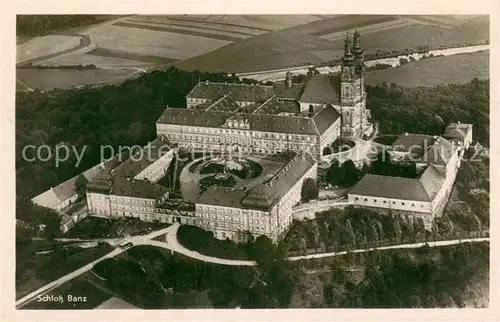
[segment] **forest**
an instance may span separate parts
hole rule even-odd
[[[473,124],[473,138],[485,146],[489,146],[489,80],[480,80],[475,78],[465,84],[452,84],[429,87],[406,88],[393,83],[389,85],[385,83],[374,86],[367,86],[367,108],[371,110],[371,114],[373,121],[378,123],[380,132],[386,134],[417,133],[433,135],[442,135],[447,124],[458,121]]]
[[[17,36],[36,36],[45,35],[56,31],[68,29],[70,28],[93,24],[111,19],[111,16],[101,15],[17,15],[16,32]]]
[[[199,305],[197,293],[205,292],[209,295],[207,300],[214,308],[295,308],[316,307],[329,308],[419,308],[480,306],[478,297],[486,296],[489,267],[489,246],[486,242],[436,248],[424,247],[412,250],[397,250],[356,254],[321,260],[289,262],[281,260],[277,254],[268,262],[261,263],[256,267],[236,267],[215,265],[190,259],[177,254],[171,254],[150,246],[138,246],[128,250],[126,258],[112,259],[101,262],[94,267],[94,272],[104,279],[105,285],[131,303],[142,308],[188,308]],[[309,284],[314,277],[312,268],[321,271],[322,289],[313,289]],[[307,295],[313,291],[319,300],[313,302]],[[356,277],[352,273],[353,268],[361,272],[361,276]],[[182,293],[191,295],[181,298]],[[300,304],[296,297],[302,297]],[[301,289],[310,287],[306,292]]]

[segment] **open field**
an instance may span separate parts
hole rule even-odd
[[[236,35],[249,36],[253,36],[268,32],[272,30],[268,30],[250,27],[229,24],[216,24],[209,22],[194,20],[184,20],[172,19],[165,16],[151,16],[147,17],[143,16],[139,16],[136,18],[131,18],[127,20],[128,22],[139,23],[154,24],[166,26],[177,27],[186,27],[197,28],[203,30],[218,31],[225,32],[229,32]]]
[[[89,65],[91,64],[97,67],[129,66],[134,67],[143,67],[152,66],[154,62],[144,62],[131,59],[136,58],[135,55],[131,54],[114,51],[110,55],[106,55],[109,51],[99,48],[87,53],[71,53],[67,55],[64,55],[37,62],[36,65],[59,66]],[[140,56],[141,60],[146,60],[147,57]],[[163,57],[158,57],[158,61],[162,61]]]
[[[365,78],[365,84],[372,85],[387,82],[388,84],[393,83],[403,86],[411,87],[422,86],[432,86],[447,83],[465,83],[476,77],[480,79],[485,79],[489,78],[489,51],[483,51],[469,54],[460,54],[444,57],[438,57],[410,63],[397,68],[392,68],[368,72]]]
[[[187,70],[198,69],[202,71],[213,72],[222,71],[232,73],[236,73],[301,66],[312,64],[319,64],[341,58],[343,51],[343,43],[346,29],[359,27],[360,30],[369,30],[366,35],[361,32],[361,42],[367,54],[381,50],[395,51],[422,46],[459,46],[465,44],[475,44],[487,42],[489,37],[489,22],[487,17],[483,16],[462,21],[455,27],[450,28],[449,24],[442,26],[403,17],[367,15],[353,15],[325,19],[286,29],[264,34],[243,40],[215,50],[211,52],[176,63],[179,68]],[[324,38],[335,33],[335,41]]]
[[[56,35],[45,36],[32,38],[24,42],[17,46],[17,57],[16,59],[17,63],[24,63],[42,57],[54,55],[78,48],[81,44],[82,36]]]
[[[62,89],[79,86],[101,83],[112,84],[120,82],[127,78],[140,75],[140,72],[133,69],[87,69],[83,70],[61,69],[36,69],[18,68],[16,71],[16,91],[23,91],[27,90],[26,86],[33,89],[37,88],[44,91],[50,90],[56,88],[62,88]]]
[[[116,25],[106,25],[101,28],[97,28],[92,31],[92,37],[96,44],[97,48],[101,48],[140,55],[151,56],[158,56],[171,59],[182,59],[198,55],[225,45],[230,42],[226,41],[169,32]]]
[[[266,32],[273,31],[300,25],[323,19],[328,17],[332,17],[332,15],[193,15],[187,16],[167,16],[170,20],[190,22],[196,22],[201,21],[215,25],[223,26],[225,28],[233,26],[239,28],[245,27]]]
[[[120,22],[114,25],[116,26],[127,27],[141,29],[174,33],[176,34],[194,36],[232,42],[240,40],[246,37],[245,35],[232,33],[231,32],[216,30],[204,30],[198,27],[179,26],[175,26],[171,25],[167,26],[158,24],[147,23],[149,24],[141,23]]]

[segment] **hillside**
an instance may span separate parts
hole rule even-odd
[[[444,47],[488,42],[489,36],[489,23],[488,18],[483,16],[466,19],[455,19],[453,26],[449,22],[435,21],[424,21],[421,17],[369,15],[349,15],[329,18],[241,40],[202,55],[177,62],[176,66],[184,70],[196,70],[215,72],[221,71],[228,72],[246,72],[271,69],[275,69],[312,64],[320,64],[340,58],[342,53],[345,30],[358,28],[362,34],[362,44],[368,54],[378,51],[394,51],[422,46],[437,47]]]
[[[482,51],[473,53],[453,55],[445,57],[437,57],[410,63],[397,68],[392,68],[367,72],[365,79],[366,85],[373,85],[385,82],[389,84],[396,83],[401,86],[407,87],[430,86],[455,83],[466,83],[475,77],[479,79],[489,79],[489,51]]]

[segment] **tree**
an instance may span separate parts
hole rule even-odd
[[[77,191],[79,198],[81,198],[85,196],[86,185],[88,184],[88,181],[83,174],[80,174],[77,178],[75,182],[76,191]]]
[[[349,245],[353,245],[354,244],[356,240],[353,228],[350,220],[348,219],[346,219],[345,228],[346,237]]]
[[[370,240],[373,241],[377,243],[379,242],[379,237],[378,230],[375,224],[374,223],[371,227],[371,231]]]
[[[258,264],[263,265],[269,265],[276,257],[276,248],[271,239],[265,235],[260,235],[255,241],[252,246],[252,256]]]
[[[343,180],[342,175],[340,168],[339,163],[337,159],[334,159],[330,165],[326,173],[326,181],[332,185],[336,186],[337,185]]]
[[[344,176],[341,183],[345,185],[352,185],[357,182],[360,178],[362,174],[361,172],[356,166],[352,160],[347,160],[341,165],[344,170],[345,175]]]
[[[306,178],[303,183],[301,195],[302,199],[306,201],[306,202],[315,199],[317,199],[319,194],[319,190],[317,186],[316,180],[312,178]]]
[[[401,227],[398,220],[394,220],[394,230],[396,242],[402,242],[401,238],[402,236],[402,232]]]

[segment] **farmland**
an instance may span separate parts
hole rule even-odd
[[[40,57],[53,55],[76,48],[80,45],[81,36],[57,35],[50,35],[46,36],[32,38],[24,42],[17,46],[17,63],[23,63]]]
[[[480,17],[458,20],[455,27],[448,23],[441,25],[439,21],[434,22],[424,21],[415,18],[372,15],[368,16],[343,16],[315,21],[310,23],[257,36],[234,43],[200,56],[175,63],[179,68],[190,70],[198,69],[203,71],[248,72],[262,70],[283,68],[313,64],[320,64],[340,58],[342,53],[345,30],[357,28],[367,31],[366,35],[362,33],[362,44],[368,54],[381,50],[394,51],[421,46],[438,47],[447,47],[488,42],[489,32],[489,23],[487,17]]]
[[[392,68],[368,72],[365,79],[366,85],[372,85],[385,82],[389,83],[396,83],[401,86],[411,87],[424,86],[432,86],[441,84],[469,82],[472,78],[476,77],[480,79],[485,79],[489,78],[489,51],[484,51],[468,54],[461,54],[444,57],[439,57],[410,63],[397,68]]]
[[[18,47],[19,55],[24,55],[23,62],[33,60],[33,64],[48,65],[96,65],[100,70],[88,71],[20,70],[18,80],[31,88],[39,86],[44,89],[70,86],[112,81],[125,79],[129,75],[136,75],[133,68],[164,69],[173,64],[178,68],[190,71],[196,69],[206,72],[240,73],[308,65],[317,65],[337,60],[342,56],[345,30],[358,28],[362,35],[362,42],[367,54],[395,52],[421,46],[438,47],[460,46],[466,44],[484,43],[488,41],[489,22],[486,17],[442,16],[401,16],[367,15],[334,16],[318,15],[190,15],[163,16],[159,15],[135,15],[121,17],[88,27],[80,27],[72,30],[73,36],[58,35],[46,37],[70,37],[64,42],[37,37],[24,42],[20,37]],[[55,76],[61,75],[60,80],[49,80]],[[19,83],[19,89],[27,88]],[[122,66],[129,69],[114,69]],[[82,45],[82,38],[88,43]]]
[[[16,91],[24,91],[31,87],[31,89],[50,90],[56,88],[67,88],[99,83],[112,84],[119,82],[131,77],[140,75],[139,72],[133,69],[89,69],[83,70],[61,69],[40,69],[18,68],[16,71]]]

